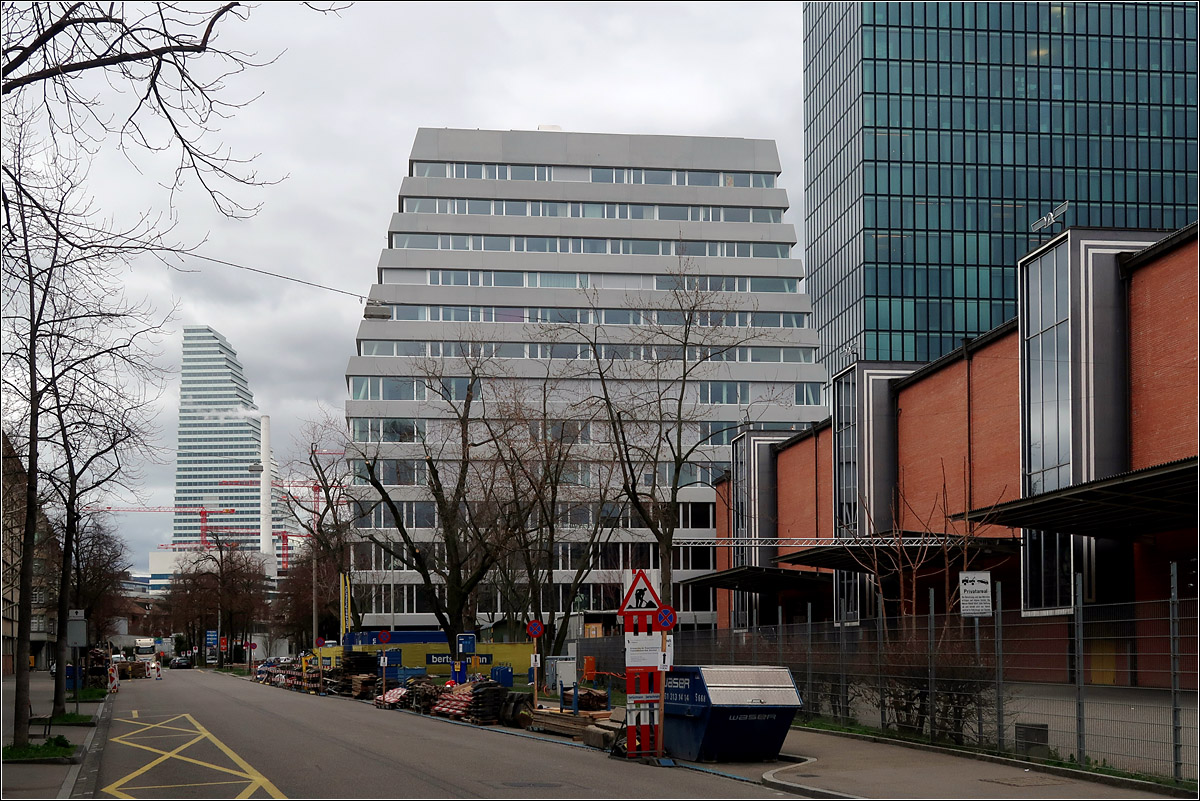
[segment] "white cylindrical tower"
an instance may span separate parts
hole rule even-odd
[[[278,575],[276,558],[273,544],[272,523],[272,468],[270,444],[270,423],[269,416],[263,414],[260,419],[261,457],[262,471],[260,475],[260,550],[264,557],[264,568],[268,576],[274,577]]]

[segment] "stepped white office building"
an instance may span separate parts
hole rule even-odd
[[[174,508],[232,509],[233,513],[211,513],[207,515],[207,539],[238,543],[238,548],[261,551],[260,521],[261,515],[260,475],[249,468],[261,461],[263,422],[237,353],[224,336],[209,326],[184,325],[183,333],[180,398],[178,425]],[[179,555],[203,546],[199,513],[174,512],[171,543],[150,555],[151,592],[164,590],[169,582]],[[273,523],[271,532],[284,530],[286,510],[279,493],[273,491],[271,501]],[[281,556],[281,538],[273,533],[273,549],[278,567]]]
[[[821,398],[826,375],[819,361],[800,261],[792,258],[795,229],[782,221],[789,199],[777,182],[781,169],[774,141],[727,138],[522,131],[419,129],[370,297],[390,310],[390,320],[364,319],[357,335],[357,355],[349,360],[347,416],[353,440],[400,464],[421,458],[420,439],[446,437],[432,388],[422,388],[422,376],[454,377],[462,342],[481,349],[514,380],[536,381],[552,360],[574,360],[579,400],[595,393],[591,349],[576,336],[582,326],[601,331],[606,342],[632,342],[637,325],[670,325],[672,290],[682,279],[715,297],[721,323],[746,341],[705,366],[691,390],[702,416],[693,436],[710,438],[695,472],[700,482],[709,482],[729,464],[729,440],[745,420],[760,428],[796,431],[828,415]],[[646,529],[623,528],[591,552],[593,570],[580,596],[562,601],[584,610],[584,622],[610,630],[630,568],[659,568]],[[355,551],[355,583],[377,584],[365,597],[365,627],[434,627],[437,621],[423,604],[416,572],[387,570],[379,548],[363,547]],[[716,537],[712,487],[699,484],[683,490],[679,537],[702,541]],[[404,498],[410,525],[433,536],[437,520],[422,488],[419,463],[393,470],[394,498]],[[675,588],[681,628],[710,628],[716,620],[712,589]],[[674,583],[716,568],[716,547],[693,543],[673,553]],[[486,626],[500,607],[493,587],[484,584],[477,600],[480,626]],[[562,548],[554,580],[565,580],[579,555]],[[386,522],[377,511],[358,520],[358,527],[385,528]],[[599,424],[588,435],[598,441],[606,435]]]

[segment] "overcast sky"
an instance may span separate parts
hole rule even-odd
[[[253,9],[248,20],[223,26],[220,44],[277,59],[228,81],[228,99],[260,97],[221,124],[220,137],[238,157],[259,154],[256,167],[262,177],[287,177],[280,184],[237,196],[246,203],[262,203],[258,216],[246,221],[223,220],[197,193],[177,197],[178,236],[206,255],[362,294],[370,289],[417,127],[532,129],[551,123],[566,131],[725,136],[776,139],[793,208],[787,220],[797,224],[802,182],[802,74],[800,5],[779,3],[581,4],[360,3],[333,17],[290,5],[271,3]],[[236,348],[259,409],[271,416],[275,458],[284,463],[297,446],[303,420],[317,417],[321,405],[340,411],[345,399],[345,371],[362,311],[355,299],[193,259],[186,274],[149,262],[134,265],[126,289],[164,309],[179,305],[161,359],[172,372],[159,419],[161,443],[174,451],[182,324],[211,324]],[[109,148],[92,170],[91,186],[101,204],[120,214],[166,205],[151,160],[141,156],[134,167]],[[147,570],[149,550],[169,540],[170,514],[125,514],[117,520],[130,546],[134,570]],[[173,463],[146,466],[143,501],[150,505],[173,504]]]

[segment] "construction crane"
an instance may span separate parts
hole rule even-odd
[[[291,532],[283,530],[272,531],[272,536],[277,536],[281,538],[282,542],[281,564],[280,569],[284,571],[288,570],[290,547],[288,540],[292,538],[306,538],[311,535]],[[220,527],[214,527],[210,530],[233,534],[260,534],[260,529],[240,529]],[[237,543],[230,543],[236,547]]]
[[[208,514],[234,514],[237,510],[232,508],[212,509],[204,507],[127,507],[105,506],[87,507],[86,511],[102,511],[126,513],[130,512],[147,513],[198,514],[200,518],[200,529],[201,547],[208,549],[212,547],[208,541],[207,534],[209,529],[208,522]]]

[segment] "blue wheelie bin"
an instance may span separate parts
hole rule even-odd
[[[803,702],[788,668],[759,666],[677,666],[666,674],[664,692],[664,747],[671,756],[688,761],[713,762],[741,762],[773,760],[778,756],[796,712],[803,708]]]

